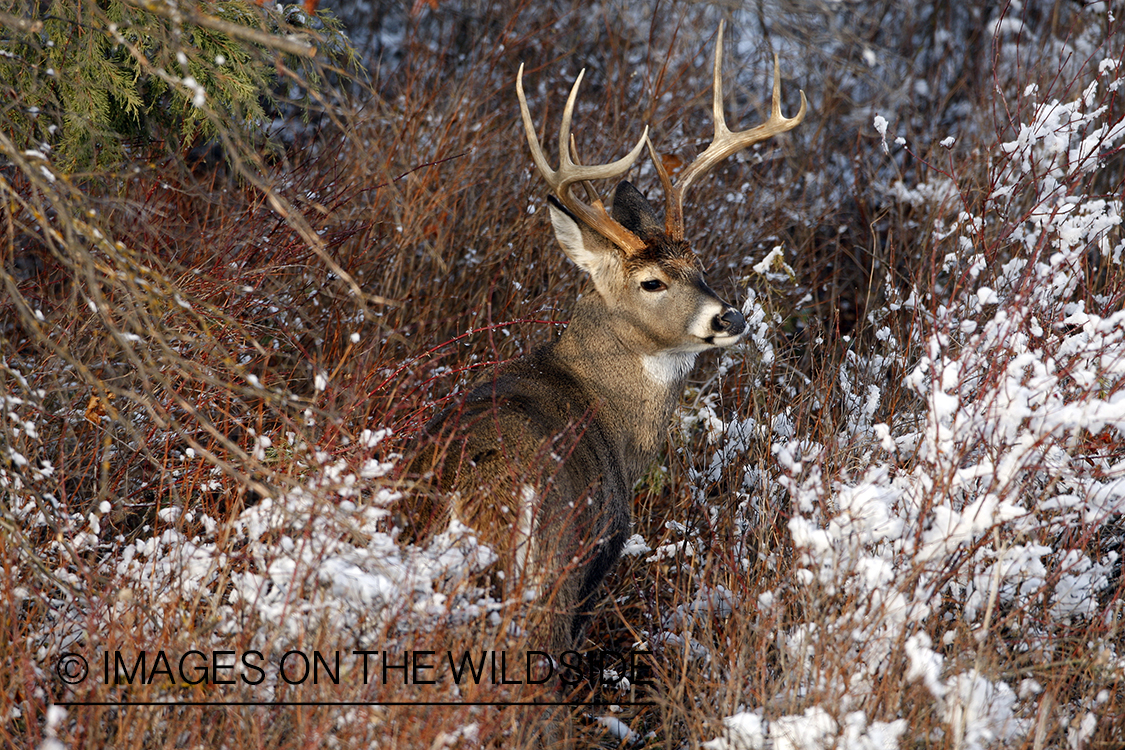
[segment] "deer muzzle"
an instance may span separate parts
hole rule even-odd
[[[715,316],[711,322],[712,330],[717,334],[732,336],[738,336],[742,334],[746,327],[745,317],[736,309],[732,307],[727,307],[723,313]]]

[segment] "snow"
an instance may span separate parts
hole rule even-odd
[[[597,722],[605,726],[611,737],[622,742],[631,743],[637,740],[637,736],[630,729],[627,724],[616,718],[611,716],[600,716],[596,718]]]
[[[724,733],[722,737],[703,743],[704,750],[763,750],[766,746],[766,733],[765,726],[761,717],[758,713],[748,712],[741,712],[723,719]]]
[[[775,442],[776,479],[792,510],[787,526],[798,558],[792,581],[804,596],[853,602],[844,612],[787,634],[788,649],[810,669],[807,653],[834,653],[854,666],[854,673],[833,688],[839,695],[862,695],[881,669],[901,657],[906,680],[920,682],[938,707],[956,746],[981,749],[1012,741],[1032,731],[1023,702],[1035,702],[1042,691],[1021,684],[1019,696],[1005,680],[955,667],[945,646],[958,641],[957,630],[932,618],[940,598],[961,603],[960,618],[983,640],[997,611],[1026,613],[1026,634],[1012,637],[1028,650],[1042,648],[1038,630],[1098,616],[1100,593],[1111,588],[1115,554],[1101,559],[1059,541],[1066,528],[1100,528],[1125,512],[1125,465],[1099,460],[1092,466],[1076,447],[1084,435],[1125,436],[1125,318],[1120,310],[1093,309],[1088,299],[1074,300],[1082,254],[1093,246],[1118,263],[1112,234],[1121,224],[1121,200],[1072,192],[1062,175],[1097,172],[1099,154],[1121,142],[1125,122],[1105,122],[1091,83],[1075,101],[1037,104],[1013,140],[998,144],[993,194],[1009,200],[1026,192],[1027,175],[1045,175],[1030,222],[1017,228],[1014,247],[999,267],[985,263],[977,242],[987,219],[963,211],[942,236],[970,253],[951,252],[945,270],[964,268],[967,282],[952,303],[928,312],[929,332],[917,342],[922,355],[906,365],[904,383],[923,399],[918,419],[880,422],[881,389],[858,381],[857,372],[881,372],[903,347],[880,329],[876,337],[886,354],[857,357],[841,369],[840,387],[851,414],[846,425],[853,439],[864,436],[890,459],[826,478],[815,463],[816,447],[791,439]],[[767,721],[759,708],[724,719],[725,733],[705,747],[865,747],[863,737],[894,747],[907,728],[901,722],[877,726],[863,712],[841,713],[816,706]],[[928,184],[893,183],[889,193],[913,206],[951,206],[958,193],[954,182],[942,176]],[[749,449],[721,419],[716,457],[734,462]],[[1069,729],[1073,746],[1092,736],[1099,717],[1090,710]],[[759,607],[772,612],[778,593],[759,594]],[[885,139],[887,120],[876,116],[875,129]],[[1016,26],[1000,24],[996,33],[1010,33]],[[904,455],[913,459],[913,469],[902,469]],[[902,642],[900,657],[890,646]]]
[[[935,742],[968,749],[1030,743],[1050,676],[1027,677],[989,668],[1005,650],[1049,661],[1055,636],[1099,619],[1114,627],[1120,611],[1103,603],[1119,584],[1120,551],[1089,540],[1113,535],[1125,510],[1125,466],[1116,450],[1125,439],[1125,316],[1118,291],[1093,289],[1086,268],[1096,262],[1121,264],[1122,197],[1090,188],[1125,141],[1125,122],[1099,102],[1121,82],[1118,58],[1103,57],[1094,77],[1042,102],[1039,84],[1021,84],[1003,140],[988,146],[988,202],[956,170],[973,133],[936,139],[951,167],[878,178],[886,206],[926,216],[917,231],[933,241],[941,291],[896,278],[865,313],[871,326],[832,367],[830,388],[843,416],[830,435],[808,436],[808,416],[761,409],[751,374],[731,404],[693,386],[676,438],[705,445],[708,460],[684,469],[691,487],[679,517],[661,519],[667,536],[635,533],[625,542],[626,565],[681,570],[684,589],[665,608],[664,589],[652,594],[660,607],[636,638],[657,647],[683,649],[724,695],[697,695],[713,735],[694,738],[708,750],[914,747]],[[18,526],[54,538],[58,580],[82,584],[71,563],[90,565],[121,594],[149,602],[155,630],[176,629],[176,607],[186,599],[214,599],[215,638],[236,632],[267,651],[298,643],[318,623],[369,646],[397,628],[420,633],[496,612],[497,604],[471,582],[496,556],[458,521],[422,546],[403,545],[392,513],[409,488],[394,483],[400,457],[386,450],[392,430],[376,420],[343,446],[306,445],[292,435],[254,435],[248,451],[259,462],[292,451],[300,478],[226,519],[207,517],[205,509],[171,504],[154,513],[153,525],[107,550],[108,515],[126,502],[116,495],[67,516],[48,482],[58,471],[36,454],[52,404],[4,360],[5,381],[27,393],[1,395],[6,436],[0,479]],[[767,287],[787,291],[800,280],[775,237],[741,256],[754,278],[742,306],[750,333],[745,351],[769,377],[789,366],[774,346],[782,334]],[[740,671],[737,627],[711,641],[724,622],[773,627],[783,677],[764,695]],[[1070,747],[1085,747],[1103,721],[1107,697],[1077,691],[1058,712]],[[920,735],[878,693],[887,675],[901,675],[940,725],[940,735]],[[52,616],[92,632],[102,611],[77,597],[52,603]],[[907,133],[903,115],[890,105],[861,116],[859,131],[872,121],[886,159],[889,122]],[[758,548],[752,541],[769,510],[782,507],[783,550]],[[1115,680],[1125,671],[1115,641],[1087,643],[1088,655]],[[1026,32],[1022,22],[1008,16],[989,22],[999,45]],[[478,727],[446,727],[438,745],[474,744]],[[67,713],[53,706],[47,713],[42,747],[51,747]],[[612,736],[631,743],[638,734],[616,717],[597,717]],[[205,474],[205,458],[186,447],[175,470]],[[786,565],[787,576],[765,589],[746,574]],[[55,649],[78,629],[31,634]],[[311,435],[333,420],[312,407],[304,412]],[[724,373],[758,372],[727,354],[718,368]],[[320,398],[331,384],[327,370],[316,370],[312,386]],[[721,521],[736,529],[718,546],[708,532]],[[752,203],[741,190],[721,201],[725,207]],[[910,331],[886,322],[898,314],[912,314]],[[226,475],[213,480],[215,493],[232,491]],[[147,339],[124,330],[120,337],[142,348]],[[708,567],[723,564],[722,583],[707,577]],[[249,387],[265,388],[257,374],[243,374]],[[60,514],[58,531],[47,524],[48,510]],[[881,63],[875,52],[863,53],[868,67]],[[173,296],[180,310],[192,310],[185,297]],[[907,94],[927,85],[902,81]]]
[[[880,136],[881,144],[884,153],[890,153],[886,142],[886,138],[888,123],[886,119],[880,115],[876,115],[874,118],[873,125]]]
[[[955,744],[968,750],[981,750],[1012,738],[1028,729],[1013,715],[1017,697],[1005,682],[992,682],[974,670],[951,677],[947,684],[949,691],[945,704],[944,719],[955,739]]]

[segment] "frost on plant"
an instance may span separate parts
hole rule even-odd
[[[858,465],[826,473],[819,460],[828,447],[786,438],[774,442],[779,472],[758,485],[781,487],[792,511],[788,529],[796,556],[791,586],[800,599],[816,603],[806,623],[789,631],[784,646],[800,669],[793,699],[808,691],[828,701],[797,714],[770,717],[752,709],[726,718],[724,734],[706,745],[711,748],[774,747],[863,747],[854,727],[875,728],[866,711],[886,674],[898,674],[924,690],[957,747],[985,748],[1032,734],[1041,698],[998,667],[982,673],[980,664],[1001,665],[1009,648],[1040,664],[1056,657],[1053,644],[1079,622],[1115,624],[1120,611],[1104,604],[1120,573],[1119,551],[1090,541],[1113,536],[1125,508],[1125,463],[1111,447],[1125,441],[1125,317],[1120,298],[1088,294],[1090,258],[1120,264],[1122,199],[1091,190],[1108,153],[1118,153],[1125,129],[1105,97],[1117,87],[1116,66],[1101,66],[1099,76],[1070,100],[1035,104],[1028,121],[993,149],[991,195],[979,216],[965,211],[941,236],[952,249],[942,270],[958,280],[945,300],[926,309],[915,342],[897,342],[887,333],[884,351],[846,358],[838,377],[847,416],[843,434],[862,456]],[[913,414],[898,413],[890,423],[880,419],[880,381],[892,363],[903,369],[905,387],[917,397]],[[713,481],[721,468],[749,454],[743,434],[769,434],[757,424],[724,425],[712,468],[696,481]],[[891,193],[902,201],[947,210],[957,189],[951,179],[911,188],[896,183]],[[1079,745],[1101,718],[1091,697],[1059,710],[1057,716],[1077,715],[1071,740]],[[901,746],[903,726],[881,728],[887,747]],[[1111,654],[1120,680],[1121,658],[1111,640],[1090,647]],[[843,674],[824,665],[842,661],[850,666]],[[997,621],[1004,622],[1005,643],[998,643]],[[843,714],[857,719],[853,726],[837,721]],[[758,604],[772,606],[773,593]]]

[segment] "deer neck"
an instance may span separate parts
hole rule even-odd
[[[619,317],[610,314],[601,298],[595,293],[579,299],[570,322],[553,349],[553,356],[586,389],[601,420],[613,427],[609,432],[617,438],[617,448],[637,478],[645,471],[666,440],[672,413],[682,394],[685,381],[695,359],[695,353],[645,354],[636,340],[637,335],[623,326]]]

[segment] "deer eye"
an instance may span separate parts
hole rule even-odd
[[[667,288],[667,286],[662,280],[657,279],[644,280],[640,285],[643,290],[652,292],[661,291]]]

